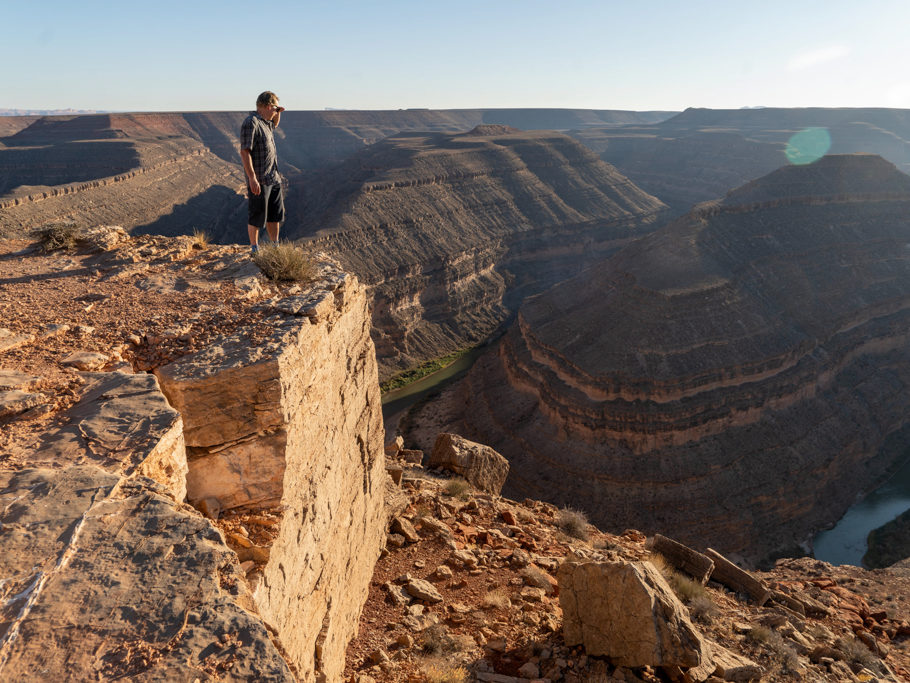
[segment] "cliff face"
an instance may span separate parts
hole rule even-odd
[[[569,137],[549,132],[524,133],[483,126],[467,134],[405,134],[386,139],[321,176],[320,181],[296,189],[306,194],[302,215],[291,214],[287,232],[292,237],[308,235],[313,245],[332,252],[372,288],[374,332],[382,375],[479,340],[505,319],[507,304],[574,274],[596,259],[654,228],[665,207]]]
[[[828,157],[812,167],[784,169],[636,243],[587,273],[523,304],[517,321],[494,355],[488,356],[457,391],[466,405],[458,427],[506,455],[513,466],[505,490],[515,497],[545,497],[558,503],[585,507],[603,526],[665,532],[697,544],[713,544],[753,560],[803,542],[812,531],[838,518],[858,494],[902,457],[908,441],[910,258],[907,251],[910,180],[878,157]],[[797,187],[799,197],[780,197],[780,187]],[[738,199],[767,199],[738,205]]]
[[[211,337],[199,329],[191,336],[210,340],[197,351],[156,368],[157,376],[129,371],[89,373],[79,398],[35,443],[7,442],[0,461],[0,532],[9,551],[0,559],[5,594],[0,642],[0,672],[5,681],[25,679],[37,671],[52,679],[91,675],[169,680],[210,676],[225,680],[339,680],[347,642],[353,637],[384,534],[384,464],[379,393],[365,288],[330,262],[321,262],[315,283],[254,303],[264,287],[252,265],[233,248],[215,248],[204,254],[161,238],[129,240],[121,230],[111,230],[112,240],[98,240],[99,256],[81,253],[21,266],[29,280],[43,281],[41,267],[87,279],[92,306],[104,306],[117,298],[118,269],[166,282],[170,265],[199,284],[170,294],[210,292],[215,300],[249,300],[229,336]],[[47,396],[31,391],[40,408],[24,413],[8,401],[12,392],[2,390],[4,430],[17,411],[24,422],[53,410]],[[36,353],[21,349],[36,338],[23,333],[19,347],[3,345],[4,366],[27,371]],[[3,388],[34,385],[39,378],[6,370]],[[70,327],[57,325],[56,337],[44,337],[44,344],[80,343],[62,336]],[[220,269],[203,284],[200,260]],[[98,364],[113,361],[111,352],[90,354]],[[74,267],[77,260],[103,270]],[[13,424],[12,434],[30,433]],[[207,512],[205,517],[183,501]]]

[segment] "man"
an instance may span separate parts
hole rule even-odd
[[[272,91],[265,91],[258,96],[255,110],[242,123],[240,152],[244,170],[248,181],[248,232],[252,253],[258,251],[258,238],[260,230],[265,227],[272,242],[278,243],[279,223],[284,220],[284,200],[280,174],[277,169],[277,154],[273,131],[279,124],[284,108],[278,105],[278,98]]]

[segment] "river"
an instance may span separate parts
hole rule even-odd
[[[867,549],[867,535],[873,530],[891,521],[910,508],[910,457],[901,468],[885,483],[852,506],[832,529],[818,533],[813,541],[814,556],[818,559],[837,565],[844,564],[862,566],[862,558]]]

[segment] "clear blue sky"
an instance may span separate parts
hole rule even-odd
[[[682,110],[687,107],[736,108],[744,106],[865,106],[910,107],[910,0],[765,0],[650,0],[500,0],[445,2],[409,0],[311,2],[208,0],[133,2],[0,0],[4,28],[0,48],[0,108],[125,110],[130,111],[249,110],[260,90],[273,89],[289,109],[349,108],[353,109],[531,107]]]

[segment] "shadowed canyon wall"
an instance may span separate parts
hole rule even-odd
[[[699,546],[711,545],[754,561],[804,542],[812,532],[837,519],[860,493],[895,465],[910,446],[910,338],[910,178],[875,156],[831,156],[811,166],[783,168],[641,240],[585,273],[523,303],[516,323],[493,354],[488,354],[449,395],[443,408],[428,406],[415,421],[418,440],[444,426],[493,446],[512,462],[505,492],[512,497],[538,497],[587,510],[598,524],[616,530],[632,527],[669,534]]]
[[[325,173],[317,182],[294,189],[306,194],[301,215],[291,214],[287,231],[290,237],[307,237],[315,247],[335,253],[345,266],[372,288],[374,331],[381,376],[481,340],[507,317],[507,307],[526,294],[541,290],[580,271],[585,266],[656,227],[666,208],[571,138],[554,132],[519,132],[496,125],[484,125],[465,135],[410,133],[387,138]]]

